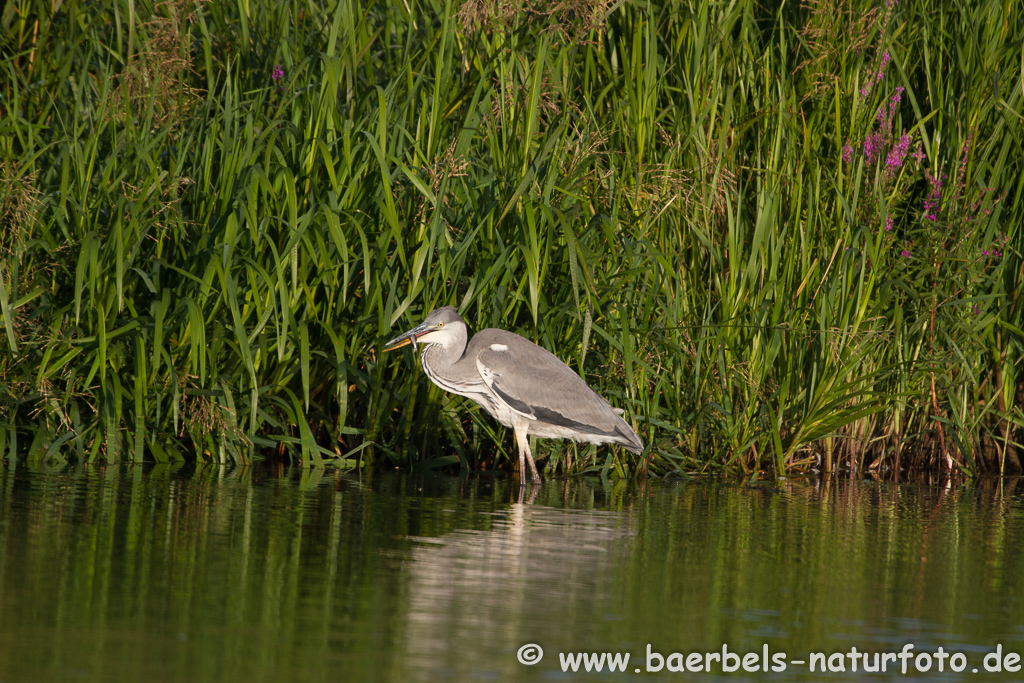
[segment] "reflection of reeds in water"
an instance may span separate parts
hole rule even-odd
[[[283,681],[537,680],[557,672],[559,651],[618,650],[640,655],[646,642],[664,651],[715,648],[759,649],[764,639],[787,650],[888,649],[891,642],[939,645],[1017,646],[1024,607],[1024,479],[984,479],[969,488],[938,480],[907,485],[830,479],[757,487],[683,483],[604,491],[573,481],[546,484],[536,497],[543,505],[507,504],[509,490],[474,481],[339,477],[330,474],[220,468],[80,468],[62,473],[19,463],[0,470],[0,681],[70,680],[87,668],[96,680],[160,680]],[[516,662],[516,649],[528,642],[545,647],[544,661],[529,670]],[[568,507],[606,507],[622,512],[572,510]]]
[[[574,617],[565,613],[565,606],[608,593],[612,567],[622,563],[627,544],[621,540],[633,534],[629,517],[619,513],[562,510],[519,503],[502,513],[489,531],[457,531],[440,538],[420,538],[421,545],[412,551],[406,588],[409,598],[407,626],[401,651],[405,653],[404,680],[429,680],[441,670],[459,680],[470,680],[483,675],[498,675],[500,680],[522,672],[523,666],[516,661],[516,649],[527,643],[546,645],[544,636],[550,626]],[[549,647],[545,669],[558,657]]]

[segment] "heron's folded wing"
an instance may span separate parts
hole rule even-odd
[[[586,433],[606,435],[614,434],[621,420],[606,401],[589,387],[580,377],[553,354],[525,340],[520,344],[510,342],[490,344],[477,352],[476,363],[482,377],[497,397],[516,412],[536,420]]]

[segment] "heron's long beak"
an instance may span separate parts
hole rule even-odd
[[[388,351],[403,347],[411,343],[416,350],[416,341],[417,337],[430,331],[430,327],[424,323],[392,339],[385,344],[384,351]]]

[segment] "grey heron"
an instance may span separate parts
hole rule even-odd
[[[613,443],[639,455],[645,447],[636,433],[618,413],[578,375],[549,351],[512,332],[492,328],[479,331],[467,342],[467,326],[454,307],[446,306],[432,311],[421,324],[387,342],[384,351],[393,350],[411,343],[415,349],[422,344],[421,364],[429,379],[444,390],[467,397],[479,404],[502,425],[513,429],[518,447],[520,482],[525,485],[524,458],[529,462],[533,484],[541,481],[529,447],[528,435],[546,438],[567,438],[594,444]]]

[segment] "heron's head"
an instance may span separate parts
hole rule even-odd
[[[447,347],[454,345],[461,335],[463,345],[465,341],[465,324],[454,307],[446,306],[432,311],[421,324],[385,343],[385,351],[396,349],[411,343],[415,348],[418,343],[435,344]]]

